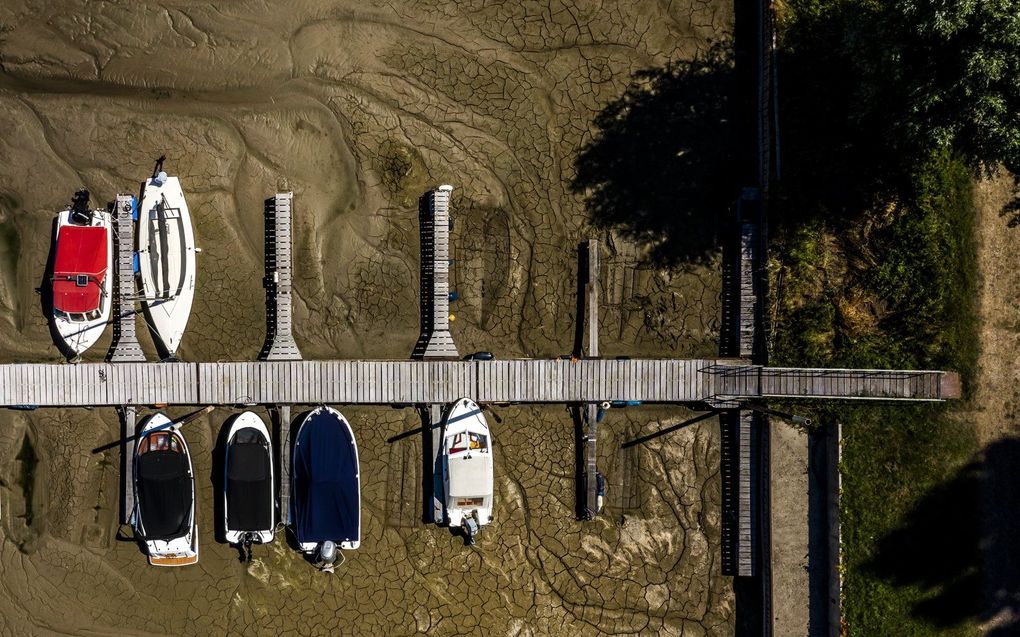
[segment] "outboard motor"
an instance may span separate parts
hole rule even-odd
[[[331,541],[323,541],[320,545],[317,557],[317,565],[320,570],[327,573],[334,573],[334,563],[337,557],[336,544]]]
[[[468,516],[465,516],[462,520],[462,528],[468,545],[473,545],[475,542],[475,538],[480,528],[477,517],[477,509]]]
[[[242,552],[244,556],[245,562],[252,562],[252,546],[254,539],[254,534],[249,532],[242,535],[241,542]]]
[[[87,189],[82,188],[75,193],[72,199],[70,219],[73,223],[83,225],[91,225],[92,221],[92,213],[89,206],[90,194]]]

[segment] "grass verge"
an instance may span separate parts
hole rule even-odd
[[[775,290],[773,364],[932,369],[952,369],[961,373],[966,394],[974,377],[978,350],[975,307],[977,290],[972,179],[962,160],[943,152],[922,163],[913,174],[910,194],[852,220],[833,223],[818,218],[773,239],[771,271]],[[967,479],[967,464],[978,447],[973,426],[958,416],[954,404],[915,406],[816,406],[815,421],[844,423],[842,517],[844,561],[844,615],[847,635],[969,635],[975,633],[977,552],[960,546],[976,535],[976,517],[967,513],[978,499],[975,481]]]

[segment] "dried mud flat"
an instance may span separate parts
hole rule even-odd
[[[10,0],[0,5],[0,357],[6,361],[59,361],[39,298],[55,213],[83,183],[99,202],[136,187],[161,152],[186,186],[200,247],[197,297],[181,353],[185,360],[251,359],[263,343],[262,199],[280,188],[295,191],[295,318],[298,343],[307,358],[405,358],[418,337],[417,196],[438,183],[454,184],[454,334],[462,351],[493,350],[500,356],[557,356],[572,348],[577,242],[589,235],[582,200],[568,189],[575,158],[601,108],[622,93],[633,72],[693,56],[731,28],[732,12],[728,3],[539,2],[245,3],[197,8],[178,3],[33,2]],[[635,408],[610,412],[600,434],[601,459],[611,484],[609,513],[588,525],[573,521],[573,433],[563,408],[497,408],[497,518],[476,547],[467,548],[447,531],[420,525],[418,440],[387,444],[387,438],[420,425],[412,410],[346,408],[362,453],[364,541],[332,578],[317,573],[281,541],[259,549],[248,567],[214,537],[213,448],[228,410],[219,410],[186,428],[198,475],[201,560],[186,569],[151,569],[132,542],[118,541],[118,453],[90,453],[119,434],[113,410],[0,412],[0,630],[5,634],[415,634],[731,634],[733,594],[719,571],[718,432],[713,421],[689,428],[627,454],[617,451],[620,440],[684,418],[682,410]],[[617,236],[603,235],[609,246],[604,267],[603,355],[714,355],[720,279],[716,267],[694,267],[666,272],[642,264],[638,250]],[[85,358],[102,359],[110,334]]]

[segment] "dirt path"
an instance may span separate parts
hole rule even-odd
[[[980,454],[982,491],[981,548],[984,558],[984,581],[986,609],[981,618],[986,634],[1014,634],[1020,615],[1020,556],[1014,539],[1020,535],[1020,497],[1014,495],[1016,482],[1020,475],[1020,426],[1017,419],[1020,400],[1020,269],[1020,228],[1009,228],[1001,212],[1014,192],[1012,180],[1007,175],[977,183],[974,200],[977,206],[976,233],[978,242],[980,353],[972,410],[965,415],[974,423],[982,450]]]

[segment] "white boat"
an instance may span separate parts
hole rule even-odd
[[[360,504],[360,471],[357,445],[350,424],[339,411],[327,406],[321,406],[308,413],[301,422],[293,445],[291,519],[297,541],[302,552],[311,555],[318,554],[322,570],[331,572],[337,546],[342,549],[357,549],[360,545],[361,527]]]
[[[480,407],[468,397],[456,401],[449,411],[443,425],[442,461],[440,465],[444,492],[444,522],[451,527],[462,527],[468,542],[472,543],[481,527],[491,523],[493,504],[493,463],[492,438],[488,425]]]
[[[166,357],[174,357],[182,339],[190,314],[194,297],[196,264],[195,257],[197,252],[189,210],[178,178],[162,172],[160,159],[155,175],[142,184],[142,190],[137,237],[140,276],[142,284],[143,304],[149,324]]]
[[[113,253],[111,216],[107,211],[89,209],[89,192],[81,189],[75,196],[72,206],[58,214],[55,243],[56,247],[52,281],[54,326],[69,350],[78,356],[97,342],[109,322],[112,297],[112,265]]]
[[[228,543],[240,545],[250,560],[252,543],[263,544],[273,542],[275,523],[275,503],[273,458],[269,432],[261,418],[251,411],[245,411],[234,418],[227,433],[224,467],[224,520],[225,538]]]
[[[196,563],[198,559],[198,538],[195,514],[195,496],[194,475],[189,449],[177,426],[173,426],[165,414],[157,413],[146,419],[140,433],[133,460],[134,486],[134,509],[131,520],[137,538],[144,543],[150,564],[157,566],[182,566]]]

